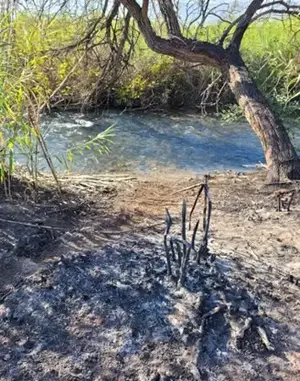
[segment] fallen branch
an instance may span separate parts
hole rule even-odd
[[[203,184],[201,183],[197,183],[197,184],[184,188],[181,189],[173,193],[172,195],[175,195],[184,191],[185,191],[197,188]]]
[[[66,229],[64,228],[57,227],[46,225],[45,225],[41,222],[39,222],[35,224],[22,221],[18,221],[7,219],[0,218],[0,222],[15,224],[33,228],[45,229],[52,230],[66,231]]]

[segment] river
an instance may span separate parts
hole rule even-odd
[[[206,171],[217,170],[234,170],[243,171],[265,161],[259,140],[246,123],[221,124],[221,121],[208,118],[202,119],[198,116],[185,114],[174,115],[146,113],[121,113],[114,111],[107,111],[99,115],[84,115],[72,112],[55,113],[45,117],[42,125],[50,153],[61,159],[69,149],[73,148],[74,155],[72,170],[81,173],[97,173],[103,171],[145,171],[166,169],[171,170],[189,170],[201,173]],[[99,155],[95,146],[90,150],[84,150],[82,155],[74,148],[91,139],[111,125],[114,125],[114,132],[113,143],[110,147],[110,154]],[[57,170],[63,170],[64,166],[59,160],[54,159]],[[41,159],[40,170],[46,169],[45,163]]]

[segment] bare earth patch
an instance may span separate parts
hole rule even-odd
[[[276,212],[277,203],[272,194],[275,190],[263,186],[264,173],[256,172],[247,175],[234,173],[212,174],[209,182],[213,207],[209,248],[217,257],[216,262],[191,263],[185,287],[179,288],[167,275],[162,239],[164,227],[164,208],[168,207],[172,215],[179,215],[181,201],[184,197],[190,206],[198,189],[192,186],[204,180],[191,174],[164,174],[115,177],[71,178],[65,185],[62,197],[56,196],[51,185],[40,190],[36,204],[25,198],[21,184],[12,201],[2,200],[0,204],[0,271],[0,381],[39,380],[228,380],[298,380],[300,369],[300,287],[296,284],[300,273],[300,238],[299,233],[300,201],[298,192],[289,212]]]

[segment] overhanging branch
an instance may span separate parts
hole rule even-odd
[[[283,15],[292,16],[300,18],[300,5],[296,5],[290,4],[284,1],[277,0],[263,4],[263,0],[253,0],[245,12],[235,20],[226,28],[221,37],[219,41],[219,45],[223,46],[226,39],[229,35],[232,30],[236,27],[234,34],[229,45],[229,49],[237,51],[240,47],[243,36],[250,24],[259,19],[265,16],[278,14]]]
[[[140,6],[135,0],[119,0],[125,6],[136,21],[140,30],[142,33],[149,47],[158,53],[174,57],[180,59],[215,67],[221,67],[226,57],[226,52],[222,47],[215,44],[185,38],[182,36],[171,36],[167,39],[157,36],[152,27],[149,19]]]
[[[259,8],[262,9],[277,6],[281,6],[285,8],[285,9],[289,11],[292,10],[296,10],[300,11],[300,6],[298,5],[288,4],[287,2],[278,0],[278,1],[269,2],[269,3],[264,4]]]

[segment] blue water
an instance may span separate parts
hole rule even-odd
[[[94,173],[105,171],[144,171],[164,169],[173,170],[180,169],[199,172],[215,170],[243,170],[265,160],[259,140],[247,124],[232,124],[222,125],[220,121],[209,119],[202,119],[194,115],[177,115],[122,113],[108,111],[99,116],[91,115],[82,115],[78,113],[57,113],[46,117],[43,122],[43,128],[50,153],[56,155],[61,160],[55,160],[55,164],[58,170],[64,169],[61,159],[69,148],[74,148],[74,158],[72,168],[75,172]],[[94,137],[100,132],[115,124],[113,141],[109,154],[99,155],[95,146],[90,150],[84,150],[82,156],[75,148]],[[43,168],[45,163],[41,162]]]

